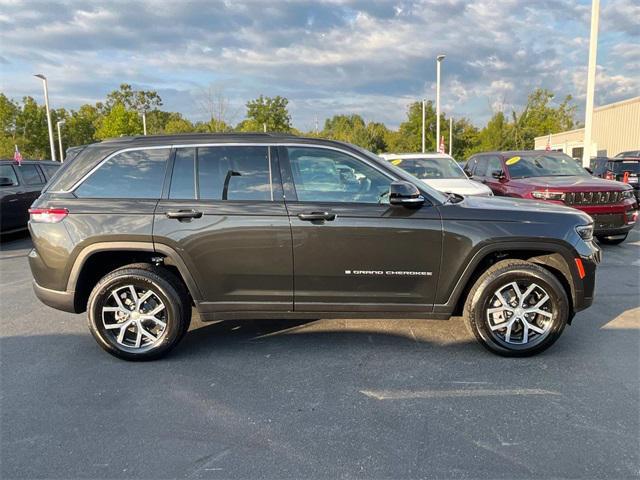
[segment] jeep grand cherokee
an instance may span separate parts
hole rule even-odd
[[[442,194],[407,173],[359,147],[335,141],[266,134],[195,135],[120,138],[86,146],[60,173],[32,206],[30,224],[34,247],[29,256],[36,294],[45,304],[70,312],[88,312],[89,328],[100,346],[113,355],[130,360],[156,358],[173,348],[188,331],[193,305],[203,321],[225,319],[295,318],[446,318],[463,313],[478,340],[491,351],[512,357],[538,353],[554,343],[574,314],[592,304],[598,249],[592,242],[593,222],[585,213],[564,206],[507,198],[484,198]]]

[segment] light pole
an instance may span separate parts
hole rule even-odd
[[[422,153],[425,153],[426,143],[425,119],[426,114],[425,113],[425,99],[423,99],[422,102]]]
[[[451,116],[449,121],[450,125],[449,124],[450,129],[449,148],[449,156],[452,156],[452,152],[453,136],[453,127],[452,123],[453,121]]]
[[[436,57],[437,62],[436,89],[436,144],[439,151],[440,139],[440,80],[441,62],[445,59],[445,55],[441,54]]]
[[[56,123],[58,138],[60,161],[62,163],[64,159],[64,154],[62,146],[61,131],[61,125],[65,124],[65,120],[61,120]]]
[[[143,135],[145,136],[147,135],[146,116],[146,111],[144,108],[142,111],[143,130]]]
[[[585,118],[584,138],[582,162],[583,167],[590,167],[592,131],[596,70],[597,44],[598,40],[599,6],[599,0],[592,0],[591,24],[588,67]]]
[[[53,161],[57,161],[54,143],[53,132],[50,111],[49,105],[48,90],[47,78],[42,74],[35,74],[34,76],[41,79],[43,82],[45,102],[46,112],[47,118],[49,139],[51,155]]]

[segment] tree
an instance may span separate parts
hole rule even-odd
[[[568,130],[575,128],[575,120],[576,106],[572,104],[572,98],[569,94],[556,108],[552,104],[554,94],[548,90],[538,88],[528,96],[527,104],[519,116],[513,111],[513,142],[515,148],[530,149],[534,148],[534,141],[535,137]]]
[[[115,90],[108,94],[104,105],[105,113],[107,113],[115,106],[119,104],[124,106],[128,110],[134,110],[138,112],[147,112],[162,105],[162,100],[156,91],[135,90],[128,84],[121,84],[119,90]]]
[[[452,156],[459,161],[466,160],[471,154],[476,152],[479,142],[479,131],[467,118],[461,118],[461,119],[453,121],[453,143]]]
[[[16,125],[17,118],[20,110],[18,104],[1,93],[0,94],[0,156],[3,158],[12,157],[17,136]]]
[[[476,151],[510,150],[514,148],[513,126],[508,121],[508,120],[502,111],[495,113],[484,128],[480,131],[479,140]]]
[[[324,129],[321,133],[322,137],[354,144],[362,147],[368,150],[379,153],[386,150],[388,129],[381,123],[371,122],[367,125],[361,115],[353,114],[351,115],[337,115],[325,121]]]
[[[125,135],[138,135],[142,133],[142,121],[140,115],[136,112],[131,110],[127,110],[124,104],[118,103],[111,107],[109,113],[99,120],[95,136],[99,139],[103,139],[117,137]]]
[[[88,144],[96,141],[96,125],[99,121],[100,115],[97,108],[93,105],[85,104],[80,107],[78,111],[72,111],[65,123],[63,134],[63,142],[68,146],[76,146]]]
[[[178,113],[174,114],[173,113],[171,117],[167,122],[164,128],[164,133],[191,133],[195,131],[195,127],[190,121],[185,119]]]
[[[258,98],[247,102],[247,119],[242,122],[238,125],[238,129],[242,131],[247,131],[262,132],[265,125],[268,132],[289,132],[291,129],[291,118],[287,108],[288,103],[288,99],[279,96],[273,97],[265,97],[261,94]]]
[[[418,101],[409,105],[407,109],[407,119],[400,124],[398,135],[391,139],[394,142],[388,146],[390,150],[396,152],[421,152],[422,146],[422,102]],[[436,119],[436,114],[432,101],[427,101],[425,108],[425,128],[426,134],[425,149],[428,153],[436,151],[435,131]]]
[[[219,86],[210,83],[207,88],[202,88],[196,97],[197,101],[202,111],[210,121],[204,122],[199,126],[204,132],[225,132],[231,130],[230,124],[232,115],[231,110],[231,102],[224,94],[224,90]]]

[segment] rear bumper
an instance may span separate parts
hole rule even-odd
[[[76,313],[74,301],[75,299],[75,292],[60,291],[48,289],[41,286],[33,279],[33,289],[37,298],[46,305],[56,309],[72,313]]]

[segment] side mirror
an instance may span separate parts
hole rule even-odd
[[[389,203],[392,205],[399,205],[407,207],[418,207],[423,205],[425,201],[418,188],[412,183],[405,181],[395,181],[390,184],[389,195]]]
[[[504,172],[501,170],[496,170],[492,172],[492,177],[496,179],[501,180],[505,178]]]
[[[592,169],[588,167],[584,167],[584,168],[589,174],[593,175],[593,171]]]
[[[9,186],[11,186],[15,185],[14,181],[10,178],[8,177],[0,177],[0,186],[4,187]]]

